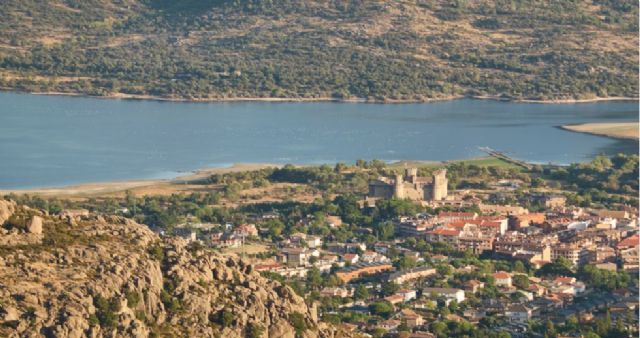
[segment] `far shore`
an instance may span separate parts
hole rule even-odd
[[[638,122],[622,122],[618,123],[589,123],[560,126],[561,129],[577,132],[619,139],[634,140],[639,140],[639,128],[640,126]]]
[[[178,97],[174,98],[149,95],[142,95],[118,93],[104,96],[94,96],[81,93],[61,92],[26,92],[4,87],[0,90],[7,92],[25,93],[35,95],[62,96],[69,96],[105,99],[138,100],[143,100],[169,102],[201,103],[232,102],[322,102],[355,103],[393,104],[416,103],[424,103],[465,99],[487,100],[520,103],[561,104],[591,103],[613,101],[631,101],[636,102],[640,100],[638,97],[598,97],[587,99],[557,99],[547,100],[506,98],[501,96],[477,95],[453,95],[434,98],[416,99],[391,99],[371,100],[364,98],[346,98],[324,97],[300,98],[302,97],[234,97],[212,98],[184,98]]]

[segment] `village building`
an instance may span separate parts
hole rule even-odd
[[[438,220],[443,223],[447,223],[457,221],[468,221],[475,220],[478,216],[476,213],[472,212],[440,212],[437,216]]]
[[[233,232],[235,235],[245,237],[253,237],[258,236],[258,231],[254,224],[241,224],[234,227]]]
[[[386,301],[393,305],[399,304],[404,302],[404,297],[398,294],[394,294],[384,298]]]
[[[525,324],[532,318],[532,310],[524,305],[522,304],[513,304],[508,307],[504,315],[512,322]]]
[[[492,251],[495,238],[491,231],[488,233],[481,230],[477,224],[466,224],[463,229],[459,234],[458,242],[456,246],[458,250],[465,251],[469,250],[475,254],[480,254],[486,251]]]
[[[304,266],[308,264],[311,254],[307,248],[284,248],[280,250],[277,256],[281,262],[286,264],[290,266]]]
[[[470,280],[466,282],[465,282],[463,286],[464,286],[464,290],[467,291],[471,293],[475,293],[479,291],[480,289],[484,288],[484,283],[477,280]]]
[[[514,230],[519,230],[528,227],[532,225],[538,224],[540,225],[544,223],[546,219],[546,215],[543,213],[531,213],[527,214],[514,216],[509,217],[509,227]]]
[[[410,309],[404,309],[399,312],[399,317],[402,322],[406,323],[407,327],[412,328],[417,326],[421,326],[424,324],[424,320],[422,316],[418,314],[414,311]]]
[[[358,254],[354,253],[347,253],[342,256],[343,261],[350,264],[355,264],[359,262],[359,260],[360,256]]]
[[[378,327],[387,331],[392,331],[396,329],[401,325],[401,321],[393,319],[389,319],[381,322],[378,325]]]
[[[231,233],[215,232],[209,235],[210,242],[213,247],[220,248],[236,248],[241,247],[242,243],[242,238],[239,237]]]
[[[430,242],[443,242],[454,246],[457,245],[460,234],[461,231],[456,229],[452,229],[441,227],[434,230],[430,231],[425,234],[425,239]]]
[[[367,264],[360,263],[360,264],[353,265],[336,272],[336,276],[341,279],[345,283],[347,283],[353,279],[360,277],[364,275],[369,275],[376,274],[381,272],[388,271],[393,269],[392,265],[387,263]]]
[[[639,262],[640,244],[640,235],[633,235],[621,241],[616,245],[616,249],[621,260],[623,264],[623,270],[630,272],[637,273],[640,266]]]
[[[390,261],[391,260],[387,257],[374,251],[364,251],[360,257],[360,261],[366,263],[385,263]]]
[[[512,276],[510,273],[503,271],[499,271],[493,274],[493,278],[495,279],[495,285],[499,287],[506,288],[511,288],[512,286]]]
[[[455,300],[459,303],[465,300],[465,295],[463,290],[454,288],[444,288],[432,287],[422,288],[422,294],[428,297],[434,296],[437,298],[444,298],[447,304],[451,301]]]
[[[389,277],[389,281],[397,284],[401,284],[418,279],[418,278],[431,276],[436,274],[436,270],[434,268],[426,267],[419,267],[405,271],[392,273]]]
[[[616,256],[616,250],[611,247],[602,245],[604,246],[597,246],[594,250],[590,251],[589,262],[594,264],[601,263],[611,262],[615,260]]]
[[[593,214],[601,218],[611,218],[620,220],[625,219],[631,218],[631,215],[628,211],[624,210],[617,211],[613,210],[601,209],[597,209],[599,210],[593,210],[592,213]]]
[[[332,215],[328,215],[325,217],[325,221],[328,226],[332,228],[334,228],[339,227],[343,225],[343,222],[340,216]]]
[[[415,290],[407,289],[402,289],[398,291],[395,294],[402,296],[404,302],[407,302],[417,298],[417,294]]]
[[[401,236],[410,237],[414,237],[423,236],[427,231],[432,229],[437,223],[438,219],[434,218],[417,218],[401,217],[395,221],[396,228]]]
[[[349,290],[345,288],[333,287],[326,287],[320,291],[320,295],[324,297],[337,297],[344,298],[349,297],[353,294]]]
[[[191,243],[197,241],[197,233],[194,229],[188,228],[174,228],[173,231],[173,235],[182,238],[188,242],[189,243]]]
[[[486,215],[515,216],[528,214],[528,210],[520,206],[502,205],[493,205],[481,203],[478,206],[481,212]]]
[[[565,258],[575,265],[579,265],[587,262],[589,258],[590,254],[589,249],[583,245],[576,243],[569,244],[563,243],[552,245],[551,250],[551,259],[554,261],[561,257]]]

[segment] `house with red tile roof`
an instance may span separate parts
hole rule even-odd
[[[344,261],[349,263],[350,264],[356,264],[359,260],[359,255],[355,253],[347,253],[343,255],[343,259]]]
[[[478,292],[480,289],[484,288],[484,283],[477,280],[470,280],[464,283],[464,290],[469,292],[474,293]]]
[[[406,322],[406,325],[410,328],[423,325],[424,324],[424,320],[422,316],[418,314],[414,311],[410,309],[404,309],[400,311],[399,316],[400,320]]]
[[[632,248],[640,246],[640,235],[635,235],[628,237],[619,242],[616,246],[619,250]]]
[[[512,287],[512,276],[510,273],[503,271],[499,271],[493,274],[493,278],[495,279],[495,285],[499,287],[509,288]]]

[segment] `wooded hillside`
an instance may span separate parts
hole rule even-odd
[[[446,1],[408,0],[390,1],[330,0],[7,0],[0,3],[0,87],[29,91],[48,91],[104,95],[150,95],[168,98],[204,99],[254,97],[323,98],[385,100],[422,100],[463,95],[486,95],[517,99],[584,99],[615,96],[638,97],[638,2],[633,0],[468,0]]]

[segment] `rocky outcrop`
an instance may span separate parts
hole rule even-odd
[[[9,201],[0,199],[0,225],[3,225],[14,213],[16,209],[16,203],[12,201]]]
[[[263,278],[248,264],[242,260],[223,256],[206,249],[190,247],[181,239],[161,239],[146,227],[128,219],[117,217],[87,217],[70,225],[67,219],[41,215],[30,218],[27,235],[34,235],[41,230],[42,243],[28,247],[22,245],[11,250],[0,250],[0,337],[34,337],[43,335],[61,337],[147,337],[152,333],[162,336],[207,337],[245,337],[249,335],[266,337],[304,337],[339,337],[344,335],[334,328],[317,320],[308,306],[292,289],[277,282]]]

